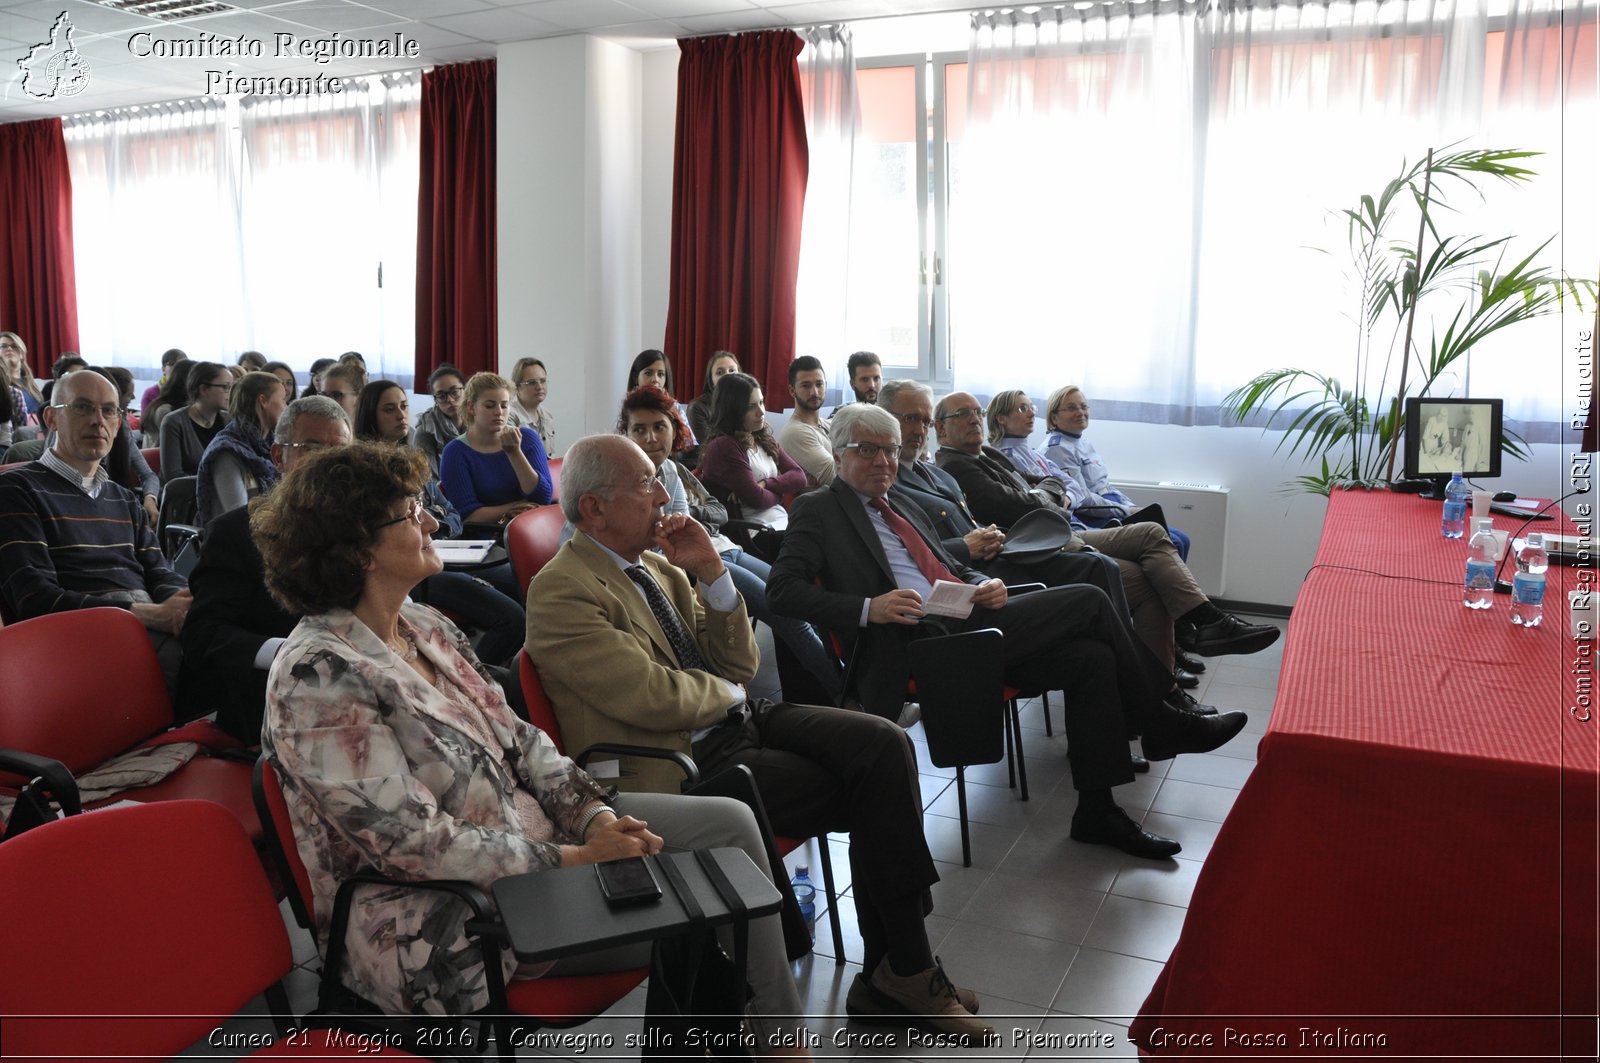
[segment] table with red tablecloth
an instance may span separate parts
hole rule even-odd
[[[1197,882],[1180,939],[1129,1033],[1144,1054],[1155,1056],[1525,1058],[1595,1058],[1597,813],[1600,797],[1599,719],[1592,718],[1593,643],[1571,638],[1566,593],[1594,577],[1592,568],[1550,567],[1543,625],[1528,630],[1509,623],[1510,596],[1498,594],[1487,611],[1462,606],[1466,542],[1440,537],[1440,502],[1384,492],[1338,491],[1330,499],[1322,542],[1293,609],[1274,710],[1253,771],[1225,821]],[[1563,519],[1530,527],[1572,535],[1589,531]],[[1496,516],[1496,529],[1515,530],[1522,521]]]

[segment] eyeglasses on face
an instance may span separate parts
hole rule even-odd
[[[546,379],[526,379],[519,382],[518,388],[542,388],[546,386]]]
[[[1086,403],[1079,404],[1075,403],[1067,403],[1058,408],[1059,412],[1074,413],[1084,413],[1086,414],[1090,412],[1090,405]]]
[[[127,413],[127,409],[114,404],[96,404],[81,399],[68,404],[56,404],[50,408],[58,410],[66,410],[76,417],[85,419],[97,416],[106,421],[114,421],[118,420]]]
[[[657,486],[665,487],[660,473],[656,473],[630,484],[642,494],[648,495],[652,494]],[[607,487],[614,488],[625,485],[615,484],[608,484]]]
[[[422,496],[418,495],[410,499],[405,512],[398,516],[376,524],[372,526],[372,530],[376,532],[393,525],[409,520],[420,526],[426,509],[425,502]]]
[[[1023,403],[1013,407],[1010,412],[1013,414],[1023,414],[1031,417],[1035,415],[1035,408],[1030,404]]]
[[[313,441],[307,441],[303,442],[292,442],[285,445],[290,448],[303,451],[308,454],[314,454],[331,448],[332,444]]]
[[[231,393],[234,386],[233,382],[230,380],[225,382],[215,382],[205,383],[200,386],[203,388],[210,388],[219,389],[226,393]]]
[[[843,445],[842,449],[853,450],[864,460],[871,462],[876,460],[881,456],[891,461],[897,461],[899,456],[898,446],[871,443],[851,443]]]
[[[919,414],[908,413],[899,415],[899,420],[904,424],[919,427],[925,429],[931,426],[935,422],[930,418],[926,417]]]
[[[983,410],[977,407],[962,407],[939,416],[934,419],[939,422],[982,418]]]
[[[443,401],[453,399],[457,399],[464,394],[464,385],[459,385],[451,387],[433,392],[436,401]]]

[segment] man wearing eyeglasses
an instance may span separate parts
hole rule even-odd
[[[797,501],[769,585],[769,598],[777,611],[829,627],[853,644],[855,693],[866,711],[894,719],[910,681],[910,645],[915,638],[994,627],[1003,632],[1006,680],[1027,689],[1063,689],[1067,696],[1068,755],[1079,799],[1070,830],[1074,840],[1114,846],[1134,856],[1159,859],[1179,852],[1178,842],[1146,832],[1115,804],[1111,789],[1134,779],[1126,738],[1131,733],[1143,734],[1145,754],[1151,761],[1218,748],[1236,736],[1248,720],[1242,712],[1200,715],[1180,705],[1168,676],[1148,667],[1105,592],[1087,585],[1051,588],[1011,598],[1004,583],[970,569],[946,552],[918,508],[889,497],[897,475],[901,434],[898,420],[882,407],[855,404],[839,412],[832,429],[838,476],[829,489],[809,493]],[[935,584],[942,581],[975,585],[970,615],[928,621],[922,608]]]
[[[55,433],[55,444],[36,461],[0,477],[0,599],[7,620],[19,620],[50,613],[101,606],[125,607],[144,623],[155,646],[170,690],[175,688],[181,652],[177,638],[192,602],[186,582],[163,557],[151,519],[135,494],[111,478],[103,463],[123,422],[116,386],[96,372],[80,369],[58,380],[51,404],[42,411],[46,426]]]
[[[260,741],[268,670],[278,649],[300,618],[284,609],[266,590],[261,556],[250,534],[248,505],[225,512],[207,526],[199,562],[189,578],[195,601],[181,633],[184,655],[178,690],[179,711],[192,716],[216,711],[219,727],[250,745]],[[324,394],[295,400],[286,408],[275,430],[271,459],[285,473],[321,449],[350,443],[349,423],[340,404]]]

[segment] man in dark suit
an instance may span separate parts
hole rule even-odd
[[[199,563],[189,577],[194,602],[181,634],[185,655],[179,683],[179,706],[201,713],[216,710],[218,726],[251,746],[260,741],[268,671],[276,651],[301,618],[285,610],[265,589],[262,558],[249,532],[249,507],[239,507],[215,519],[207,527]],[[342,407],[330,398],[315,396],[295,400],[284,413],[292,418],[289,443],[273,443],[272,459],[284,472],[321,448],[350,443],[350,428]]]
[[[1080,802],[1072,823],[1073,838],[1113,845],[1135,855],[1157,858],[1177,853],[1178,843],[1143,831],[1112,800],[1111,789],[1133,779],[1126,742],[1129,732],[1143,733],[1145,753],[1151,760],[1217,748],[1238,734],[1247,720],[1240,712],[1203,717],[1167,702],[1177,691],[1141,664],[1139,651],[1104,592],[1087,585],[1054,588],[1010,599],[1004,582],[981,575],[950,556],[915,506],[897,506],[888,497],[896,476],[901,438],[898,420],[880,407],[857,404],[840,411],[831,430],[838,477],[831,486],[798,499],[768,586],[774,609],[830,627],[855,645],[858,698],[867,711],[894,718],[907,688],[911,640],[938,630],[923,621],[922,605],[936,580],[960,581],[976,586],[970,616],[940,621],[947,632],[994,626],[1003,632],[1006,680],[1025,689],[1065,689],[1068,699],[1069,760]]]
[[[1075,538],[1117,560],[1127,596],[1137,618],[1144,620],[1139,607],[1152,596],[1159,600],[1175,628],[1178,646],[1204,657],[1257,652],[1275,642],[1281,633],[1273,625],[1252,625],[1215,607],[1194,579],[1164,529],[1159,524],[1141,523],[1120,527],[1078,530]],[[957,392],[940,399],[934,409],[934,425],[940,444],[934,461],[958,481],[976,518],[1007,528],[1029,513],[1043,509],[1071,517],[1064,491],[1056,480],[1020,473],[1000,450],[985,444],[983,410],[971,394]],[[1171,652],[1160,648],[1171,641],[1141,622],[1140,632],[1147,644],[1170,664]]]
[[[1005,550],[1006,534],[993,525],[980,526],[972,515],[957,479],[923,456],[932,423],[933,403],[931,388],[911,380],[891,380],[882,387],[878,404],[900,420],[902,443],[899,466],[891,495],[918,505],[953,557],[1009,584],[1041,582],[1051,587],[1085,583],[1098,587],[1111,598],[1120,615],[1128,618],[1133,630],[1158,641],[1151,649],[1151,666],[1170,671],[1181,687],[1198,687],[1198,674],[1172,666],[1171,625],[1161,601],[1155,594],[1145,593],[1136,611],[1130,605],[1116,560],[1088,547],[1007,556]]]

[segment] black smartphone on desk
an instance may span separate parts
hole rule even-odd
[[[629,858],[602,862],[595,865],[597,875],[602,892],[610,906],[617,907],[636,905],[659,900],[662,892],[645,857],[636,856]]]

